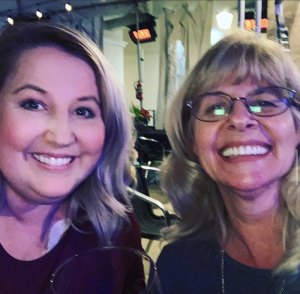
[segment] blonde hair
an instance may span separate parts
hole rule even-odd
[[[167,114],[166,129],[172,148],[173,152],[164,162],[162,166],[162,187],[169,197],[176,212],[183,219],[178,224],[165,231],[166,237],[171,240],[192,235],[206,230],[209,236],[221,236],[224,241],[227,235],[226,210],[216,184],[206,173],[201,166],[192,149],[194,140],[194,120],[186,104],[191,98],[209,91],[231,78],[236,85],[250,76],[259,84],[266,81],[269,85],[281,86],[293,89],[300,94],[300,75],[291,57],[276,43],[266,39],[259,39],[252,32],[239,31],[224,38],[208,50],[195,66],[187,78],[170,107]],[[283,180],[282,193],[285,204],[285,226],[282,241],[287,252],[285,257],[278,269],[280,271],[296,271],[300,263],[300,229],[299,225],[300,213],[300,200],[292,189],[298,189],[297,183],[293,182],[295,170],[291,170]],[[300,112],[293,108],[294,121],[297,127],[300,122]],[[297,209],[294,209],[294,202],[297,202]],[[300,102],[298,95],[295,99]]]

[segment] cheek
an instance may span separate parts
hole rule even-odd
[[[278,144],[279,142],[279,145],[286,149],[284,153],[289,153],[289,149],[294,151],[297,146],[299,145],[300,139],[300,131],[299,126],[297,129],[296,127],[293,119],[291,116],[285,120],[285,123],[282,122],[282,120],[277,122],[276,121],[270,126],[269,127],[270,132],[275,140],[275,145],[277,140]]]
[[[26,146],[26,142],[30,141],[39,125],[30,124],[29,127],[25,120],[19,119],[20,118],[0,114],[3,117],[0,121],[0,147],[1,145],[0,151],[4,150],[10,147],[16,149],[21,150]]]
[[[216,129],[208,128],[200,126],[196,126],[198,127],[195,127],[194,140],[193,150],[200,163],[205,166],[205,162],[210,161],[215,154],[216,150],[216,145],[217,131]]]
[[[103,122],[99,123],[95,127],[83,130],[81,130],[80,134],[80,140],[85,147],[86,151],[87,151],[92,155],[93,155],[97,156],[97,160],[100,155],[101,155],[104,143],[105,137],[105,128]]]

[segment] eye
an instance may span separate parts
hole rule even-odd
[[[43,103],[37,100],[33,99],[27,99],[22,101],[21,100],[20,106],[25,109],[28,110],[41,110],[45,109],[45,107]]]
[[[262,98],[256,97],[254,101],[248,101],[248,104],[250,108],[253,113],[272,113],[278,109],[284,108],[285,104],[282,100],[277,99],[273,97],[265,96],[267,97],[260,97]]]
[[[75,112],[76,115],[82,117],[86,119],[90,119],[95,117],[95,113],[92,109],[85,107],[80,107],[76,109]]]
[[[218,116],[227,114],[226,113],[226,107],[224,105],[216,104],[215,105],[211,105],[206,109],[205,113],[208,115],[213,115]]]
[[[278,101],[274,100],[273,101],[267,100],[263,100],[263,98],[258,98],[256,101],[255,105],[262,107],[277,107]]]
[[[219,95],[210,95],[203,98],[200,105],[200,110],[203,115],[208,116],[222,116],[226,115],[229,111],[230,107],[230,100],[227,98],[223,96]]]

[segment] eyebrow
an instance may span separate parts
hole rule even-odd
[[[31,84],[26,84],[18,88],[13,91],[13,94],[17,94],[23,90],[28,89],[30,89],[38,92],[42,94],[47,94],[47,91],[35,85]],[[78,98],[78,101],[88,101],[92,100],[93,101],[99,106],[100,106],[100,103],[98,99],[94,96],[86,96]]]
[[[48,93],[43,89],[39,87],[32,84],[26,84],[18,88],[13,91],[13,94],[16,94],[22,91],[22,90],[29,89],[36,91],[43,94],[44,94]]]
[[[86,96],[78,98],[78,101],[88,101],[92,100],[93,101],[99,106],[100,106],[100,103],[98,99],[94,96]]]

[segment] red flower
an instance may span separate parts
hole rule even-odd
[[[141,108],[140,113],[143,117],[147,118],[148,120],[152,117],[149,111],[143,108]]]

